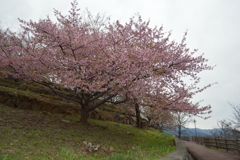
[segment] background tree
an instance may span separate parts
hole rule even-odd
[[[234,105],[230,103],[229,103],[231,106],[233,111],[232,116],[232,117],[228,119],[232,126],[234,127],[231,127],[235,130],[240,131],[240,105]]]
[[[37,22],[20,20],[21,26],[21,31],[17,32],[12,32],[9,30],[0,36],[0,60],[1,74],[6,76],[11,75],[15,78],[20,78],[28,83],[37,83],[48,87],[57,95],[71,100],[77,102],[81,107],[81,116],[80,123],[87,124],[89,112],[102,105],[106,102],[119,103],[124,102],[130,98],[134,99],[134,103],[139,105],[144,101],[149,101],[153,105],[160,100],[175,102],[179,100],[189,99],[193,95],[204,90],[211,85],[199,89],[195,86],[200,79],[197,74],[205,70],[211,70],[213,67],[206,65],[207,60],[201,55],[199,56],[195,55],[196,51],[190,52],[185,43],[186,37],[186,33],[183,37],[181,43],[169,40],[170,34],[166,35],[161,27],[150,28],[149,22],[142,21],[140,16],[131,18],[128,23],[122,24],[118,21],[112,22],[108,19],[102,24],[98,20],[94,21],[90,15],[88,19],[84,19],[77,7],[77,1],[74,1],[68,15],[65,16],[56,10],[54,12],[58,22],[54,22],[48,17]],[[70,97],[63,95],[55,89],[56,84],[61,85],[72,90],[75,95]],[[177,105],[167,105],[155,108],[159,110],[163,109],[174,110],[180,109],[189,111],[190,105],[183,108]],[[191,114],[198,114],[209,109],[209,107],[195,108],[191,110]],[[193,83],[186,87],[182,79],[184,77],[192,77]],[[196,91],[191,92],[185,92],[192,89]],[[123,98],[115,100],[117,96]]]
[[[234,105],[230,103],[229,103],[233,111],[232,116],[233,117],[229,118],[218,121],[217,128],[212,132],[213,136],[222,138],[231,139],[239,139],[240,137],[240,105]]]
[[[191,117],[188,113],[184,112],[180,112],[179,111],[172,113],[174,117],[174,123],[175,125],[174,129],[170,130],[171,133],[179,138],[181,138],[182,134],[182,129],[184,126],[185,128],[187,124],[192,121]]]
[[[175,128],[174,116],[173,115],[170,111],[163,111],[159,113],[155,112],[154,113],[154,108],[150,107],[146,108],[146,109],[144,113],[145,115],[148,119],[151,127],[158,129],[161,131],[165,131],[172,130]]]
[[[213,130],[212,131],[212,135],[215,137],[219,137],[225,139],[232,139],[233,137],[232,127],[230,123],[225,120],[220,120],[219,122],[218,120],[217,126],[218,127]]]

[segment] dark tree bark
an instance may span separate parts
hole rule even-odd
[[[141,113],[139,108],[139,104],[137,103],[135,103],[136,119],[136,122],[137,128],[141,129],[142,128],[141,124],[141,120],[140,113]]]
[[[89,115],[89,110],[88,110],[84,107],[82,107],[81,114],[80,123],[84,125],[89,125],[88,121]]]
[[[182,129],[180,124],[178,127],[178,138],[181,139]]]

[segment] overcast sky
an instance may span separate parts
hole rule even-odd
[[[85,11],[86,7],[92,14],[100,13],[104,13],[113,20],[118,20],[125,22],[136,13],[140,14],[144,20],[150,19],[152,26],[163,26],[165,32],[172,31],[172,38],[178,41],[180,41],[185,31],[188,31],[187,44],[190,49],[199,49],[198,53],[205,53],[205,58],[209,59],[209,65],[217,65],[213,71],[206,71],[200,74],[201,80],[200,87],[210,83],[219,82],[217,84],[194,97],[193,101],[197,101],[204,100],[201,105],[211,105],[213,112],[210,119],[204,120],[196,118],[198,128],[210,129],[217,126],[217,121],[232,116],[231,106],[227,103],[230,102],[236,105],[240,103],[240,43],[240,0],[77,0],[81,9]],[[53,18],[53,7],[66,15],[71,6],[69,0],[0,0],[0,26],[3,28],[9,28],[17,30],[19,24],[17,19],[30,20],[38,21],[40,18],[44,18],[48,15]],[[193,124],[189,124],[188,127],[193,127]]]

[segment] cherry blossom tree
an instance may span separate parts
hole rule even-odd
[[[132,87],[135,88],[133,89],[140,90],[140,88],[145,90],[144,95],[145,96],[141,96],[141,100],[137,99],[137,95],[133,96],[133,95],[135,93],[129,93],[129,95],[132,95],[132,100],[133,99],[131,103],[135,104],[135,110],[136,114],[137,126],[139,129],[141,126],[141,113],[146,115],[146,113],[151,120],[160,122],[164,117],[164,113],[168,112],[170,113],[183,112],[189,115],[193,116],[197,116],[201,118],[207,119],[211,116],[206,116],[206,114],[210,114],[211,112],[211,106],[209,105],[201,107],[200,102],[194,103],[191,100],[192,96],[198,93],[199,91],[204,89],[196,89],[196,84],[189,86],[184,85],[180,87],[174,84],[169,84],[169,82],[166,88],[163,84],[164,81],[159,84],[157,83],[161,81],[157,81],[153,83],[151,82],[146,83],[145,85]]]
[[[174,118],[173,114],[169,111],[165,111],[167,110],[160,112],[154,112],[154,108],[148,107],[149,108],[145,108],[145,115],[147,118],[149,122],[150,127],[151,127],[161,130],[159,131],[164,131],[171,130],[175,127]]]
[[[201,55],[196,55],[197,50],[190,51],[186,46],[186,33],[183,37],[182,41],[178,43],[169,39],[171,34],[163,32],[163,27],[157,27],[153,28],[149,26],[150,21],[143,21],[139,15],[130,19],[128,23],[122,24],[118,21],[113,22],[109,19],[105,19],[103,24],[97,20],[102,18],[95,19],[90,15],[88,20],[82,15],[77,7],[77,2],[74,1],[68,15],[62,15],[60,11],[54,10],[57,21],[55,22],[48,17],[37,22],[20,20],[21,24],[21,31],[17,32],[13,32],[9,30],[0,35],[0,73],[6,76],[11,75],[16,78],[20,78],[26,82],[33,82],[41,84],[51,88],[54,93],[65,98],[70,99],[78,103],[81,107],[81,116],[80,123],[87,124],[89,112],[102,105],[106,102],[121,103],[131,99],[137,104],[146,103],[159,106],[157,109],[181,110],[189,110],[190,104],[184,107],[176,105],[176,102],[189,100],[193,95],[204,90],[212,85],[197,89],[196,85],[201,79],[196,75],[205,70],[211,70],[214,68],[206,64],[207,60]],[[56,83],[65,87],[70,88],[75,94],[75,96],[67,97],[54,89]],[[208,107],[198,108],[196,105],[192,112],[193,114],[197,114],[210,108]],[[191,77],[193,84],[187,86],[182,79],[184,77]],[[167,105],[159,105],[158,101],[164,101]]]

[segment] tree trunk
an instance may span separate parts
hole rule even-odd
[[[88,125],[89,124],[88,121],[89,115],[89,111],[84,107],[82,107],[81,112],[81,114],[80,123],[84,125]]]
[[[181,139],[181,135],[182,131],[181,129],[181,125],[179,125],[178,128],[178,138]]]
[[[136,102],[135,106],[136,116],[136,120],[137,128],[141,129],[142,127],[141,126],[141,122],[140,111],[139,106]]]

